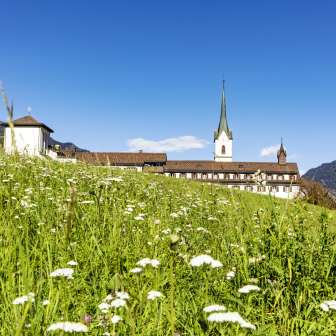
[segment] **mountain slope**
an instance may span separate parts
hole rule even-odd
[[[81,152],[89,152],[88,150],[84,149],[81,148],[71,142],[61,142],[54,139],[50,137],[50,140],[49,144],[52,145],[59,145],[63,150],[66,149],[76,149],[76,151]]]
[[[336,160],[329,163],[325,163],[315,168],[313,168],[307,171],[308,172],[301,177],[311,180],[316,181],[317,181],[324,185],[325,186],[333,192],[336,193]]]

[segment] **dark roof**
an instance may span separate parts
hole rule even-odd
[[[32,126],[36,126],[44,128],[50,132],[51,133],[55,132],[45,124],[40,122],[31,116],[29,115],[26,116],[22,117],[17,119],[13,121],[14,126],[27,127]],[[2,124],[7,127],[10,125],[7,123]]]
[[[164,168],[165,172],[216,172],[249,173],[253,173],[260,169],[260,171],[267,173],[279,173],[298,174],[298,167],[296,163],[291,163],[281,164],[269,162],[227,162],[205,161],[187,161],[183,160],[173,161],[169,160],[166,163]]]
[[[76,152],[75,157],[80,161],[92,164],[105,165],[121,165],[129,166],[144,165],[147,163],[154,163],[163,164],[167,161],[167,157],[165,153],[153,153],[139,152],[135,153],[129,152]]]

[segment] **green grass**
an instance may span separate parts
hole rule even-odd
[[[88,335],[102,335],[106,332],[120,335],[336,335],[336,311],[325,312],[318,306],[325,300],[336,299],[335,226],[335,214],[324,209],[307,205],[299,201],[284,201],[242,192],[236,192],[217,186],[159,176],[82,165],[62,164],[48,161],[0,156],[0,335],[45,335],[49,325],[62,320],[80,322],[86,314],[92,316]],[[256,326],[256,330],[243,329],[237,323],[210,323],[202,309],[209,304],[221,304],[226,306],[228,311],[239,312],[243,318]],[[115,311],[104,314],[97,307],[107,295],[121,290],[129,293],[128,305],[116,311],[124,320],[113,326],[109,320]],[[215,269],[208,266],[190,267],[190,258],[206,253],[223,263],[223,267]],[[66,267],[69,260],[78,261],[72,280],[52,278],[49,274],[56,269]],[[162,264],[157,268],[147,266],[142,273],[134,274],[130,272],[143,257],[156,258]],[[35,293],[35,301],[19,305],[12,304],[14,299],[30,292]],[[262,290],[239,295],[238,288],[255,282]],[[146,300],[149,290],[159,290],[165,297],[150,301]],[[235,267],[237,273],[232,280],[226,280],[226,274]],[[265,259],[251,264],[248,259],[260,256]],[[51,302],[48,306],[41,305],[46,298]],[[124,211],[131,206],[135,209],[128,214]],[[144,214],[144,220],[134,219],[140,214]],[[120,176],[122,181],[112,179]]]

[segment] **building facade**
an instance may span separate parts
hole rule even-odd
[[[13,130],[8,123],[1,123],[2,132],[0,132],[0,136],[1,144],[6,153],[10,154],[16,151],[21,154],[36,156],[46,155],[47,154],[50,136],[53,130],[44,124],[38,121],[31,116],[25,116],[13,121]]]
[[[137,171],[164,175],[168,177],[195,180],[205,182],[220,184],[229,188],[286,198],[294,198],[300,192],[299,181],[299,173],[297,163],[287,163],[287,154],[282,142],[275,162],[233,162],[233,139],[232,132],[228,125],[224,86],[221,95],[221,107],[219,123],[214,133],[214,160],[168,160],[166,153],[146,153],[141,151],[136,153],[124,152],[76,152],[76,150],[64,150],[49,145],[50,135],[54,130],[30,116],[25,117],[14,120],[13,132],[7,123],[0,123],[0,138],[7,153],[12,153],[16,151],[22,154],[47,157],[64,162],[82,162],[94,165],[117,167],[121,169],[131,169]]]

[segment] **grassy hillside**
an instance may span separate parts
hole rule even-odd
[[[335,218],[333,213],[297,202],[288,202],[246,193],[233,192],[221,187],[151,175],[78,165],[64,165],[48,161],[12,158],[0,156],[0,335],[40,335],[61,333],[46,330],[54,323],[63,321],[82,322],[77,328],[87,329],[91,335],[336,335],[336,313],[326,304],[320,306],[324,301],[336,299]],[[203,312],[204,307],[216,304],[225,306],[227,312],[238,312],[241,317],[237,322],[218,322],[209,320],[237,318],[237,314],[230,314]],[[239,291],[244,285],[255,285]],[[211,257],[192,258],[200,255],[207,255]],[[252,289],[249,293],[239,293]]]

